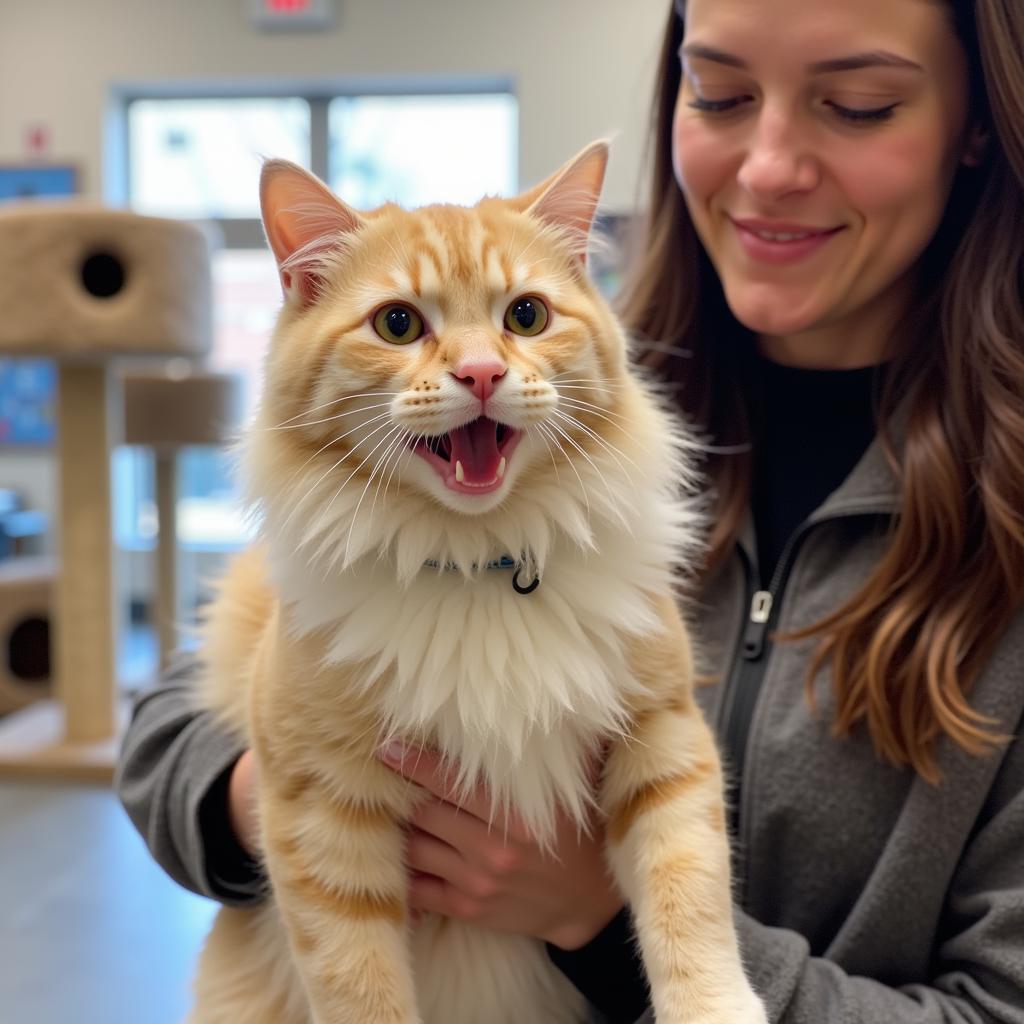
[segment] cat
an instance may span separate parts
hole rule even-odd
[[[442,205],[407,211],[391,203],[365,214],[348,207],[314,176],[283,160],[266,162],[259,188],[265,229],[286,297],[267,357],[262,403],[244,442],[243,469],[259,521],[257,541],[230,566],[206,617],[200,702],[255,748],[260,836],[272,894],[256,909],[221,908],[201,956],[192,1024],[577,1024],[587,1018],[583,999],[548,959],[542,942],[428,914],[414,923],[406,910],[403,828],[420,792],[374,756],[392,738],[437,750],[458,767],[459,793],[486,782],[496,821],[513,808],[540,844],[550,846],[558,807],[585,826],[595,812],[605,821],[609,867],[631,907],[658,1024],[764,1024],[764,1009],[744,976],[734,932],[721,772],[714,741],[692,698],[692,649],[674,597],[677,567],[694,564],[701,531],[693,490],[692,440],[631,364],[624,332],[586,273],[586,250],[607,164],[608,145],[597,142],[517,199],[485,198],[472,208]],[[594,793],[587,765],[602,748],[609,750]]]

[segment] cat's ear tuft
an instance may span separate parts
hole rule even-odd
[[[518,207],[565,233],[581,261],[585,262],[587,245],[605,176],[609,151],[608,142],[596,141],[588,146],[553,175],[520,197],[515,203]]]
[[[330,257],[345,247],[346,238],[363,225],[363,217],[336,197],[317,177],[290,161],[274,159],[264,162],[260,182],[260,196],[262,219],[268,242],[278,264],[283,290],[287,296],[297,295],[304,303],[312,302],[319,294]]]

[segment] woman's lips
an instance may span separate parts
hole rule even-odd
[[[730,218],[743,249],[750,258],[758,262],[780,265],[795,263],[805,259],[822,248],[844,228],[842,227],[824,229],[791,224],[748,220],[738,221]]]

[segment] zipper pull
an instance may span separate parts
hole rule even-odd
[[[757,660],[763,652],[765,636],[773,601],[771,591],[756,591],[752,600],[749,617],[743,637],[743,657],[747,660]]]

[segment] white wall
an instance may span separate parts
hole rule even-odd
[[[0,165],[25,158],[25,135],[30,125],[43,125],[51,135],[50,159],[75,162],[81,169],[81,191],[98,198],[104,191],[104,130],[113,86],[166,82],[341,78],[400,74],[414,76],[503,75],[514,80],[520,103],[520,182],[524,187],[544,177],[594,137],[614,138],[604,206],[618,212],[635,206],[653,72],[669,0],[336,0],[339,15],[333,30],[311,35],[264,33],[249,27],[246,0],[0,0]],[[37,506],[52,507],[54,477],[48,456],[0,452],[0,485],[23,488]]]
[[[85,193],[102,195],[104,117],[111,84],[170,81],[406,75],[508,75],[516,81],[520,102],[522,184],[539,180],[594,137],[616,138],[605,198],[609,209],[629,209],[633,203],[653,65],[669,0],[345,0],[336,0],[339,13],[334,29],[315,34],[264,33],[249,26],[246,0],[0,0],[0,163],[22,158],[26,127],[40,122],[52,132],[52,156],[81,164]]]

